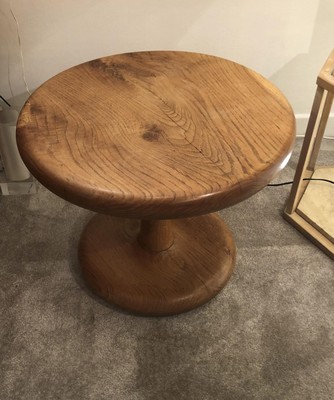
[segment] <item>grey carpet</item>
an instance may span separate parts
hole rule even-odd
[[[280,217],[290,187],[266,188],[252,198],[220,213],[233,230],[238,249],[236,270],[226,288],[206,306],[182,315],[165,318],[142,318],[119,311],[91,294],[82,281],[76,257],[77,240],[81,229],[92,213],[69,204],[42,188],[36,196],[0,197],[1,266],[0,272],[0,399],[65,399],[168,400],[263,399],[316,400],[334,399],[334,266],[332,261]],[[300,140],[289,166],[275,179],[280,181],[292,179],[300,146]],[[326,141],[321,152],[321,163],[333,165],[334,141]]]

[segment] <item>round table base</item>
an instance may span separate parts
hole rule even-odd
[[[192,218],[171,220],[171,225],[174,241],[168,249],[158,252],[147,250],[141,246],[137,240],[141,224],[139,220],[123,219],[97,214],[89,221],[82,234],[79,246],[79,258],[85,280],[92,289],[100,296],[106,300],[124,309],[138,314],[152,316],[160,316],[178,314],[192,309],[205,303],[217,294],[230,278],[235,262],[235,245],[229,229],[219,216],[213,214]]]

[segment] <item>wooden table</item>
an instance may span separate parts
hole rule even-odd
[[[262,189],[283,166],[291,152],[295,130],[294,115],[288,102],[276,87],[254,71],[227,60],[198,53],[156,51],[123,54],[97,59],[66,70],[45,83],[29,98],[20,115],[17,130],[18,146],[23,159],[34,176],[51,191],[74,204],[97,212],[82,233],[79,248],[79,257],[86,283],[101,297],[125,309],[144,315],[168,315],[187,311],[206,302],[218,293],[230,277],[235,263],[235,245],[229,229],[215,212],[245,199]]]

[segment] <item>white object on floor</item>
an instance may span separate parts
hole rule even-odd
[[[14,109],[6,109],[0,110],[0,149],[2,162],[7,180],[10,181],[21,181],[29,179],[30,175],[20,156],[16,142],[16,123],[18,116],[18,112]]]

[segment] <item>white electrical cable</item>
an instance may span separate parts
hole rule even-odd
[[[22,69],[22,75],[26,90],[29,95],[31,95],[31,93],[28,87],[26,79],[25,70],[24,60],[20,34],[19,28],[19,24],[15,15],[13,11],[11,3],[12,3],[11,0],[10,0],[9,4],[10,10],[12,16],[15,21],[16,25],[17,36],[19,45],[21,61]]]

